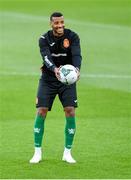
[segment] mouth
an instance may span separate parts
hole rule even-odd
[[[61,34],[62,33],[64,32],[64,27],[60,27],[56,29],[57,33]]]
[[[64,33],[64,26],[61,27],[53,28],[53,32],[55,36],[62,36]]]

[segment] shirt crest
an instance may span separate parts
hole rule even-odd
[[[68,48],[70,45],[70,43],[68,39],[66,39],[68,38],[64,39],[63,44],[64,48]]]

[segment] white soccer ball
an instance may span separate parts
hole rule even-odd
[[[68,64],[66,65],[65,65],[61,67],[60,68],[59,73],[60,71],[60,81],[65,84],[68,85],[70,85],[76,82],[77,80],[77,71],[75,67],[72,65]]]

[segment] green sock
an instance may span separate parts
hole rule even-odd
[[[66,117],[66,121],[65,132],[65,147],[69,149],[71,149],[74,137],[76,128],[75,119],[75,117]]]
[[[41,116],[42,115],[37,115],[35,120],[34,129],[34,137],[35,147],[41,147],[42,141],[44,130],[44,125],[45,117]]]

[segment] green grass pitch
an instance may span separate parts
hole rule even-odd
[[[3,179],[131,179],[131,108],[131,47],[131,0],[37,0],[0,0],[0,178]],[[39,68],[42,62],[39,52],[38,43],[38,37],[49,29],[49,16],[54,11],[62,11],[65,17],[65,23],[67,28],[71,28],[79,34],[81,39],[83,62],[81,72],[81,78],[78,84],[78,93],[79,107],[76,111],[77,123],[77,132],[75,138],[73,149],[73,155],[78,162],[74,165],[70,165],[61,161],[64,143],[64,125],[65,123],[63,109],[57,97],[55,101],[52,110],[47,117],[45,127],[45,135],[43,143],[43,161],[35,165],[30,165],[29,160],[33,154],[33,126],[35,114],[35,99],[37,86],[40,72]]]

